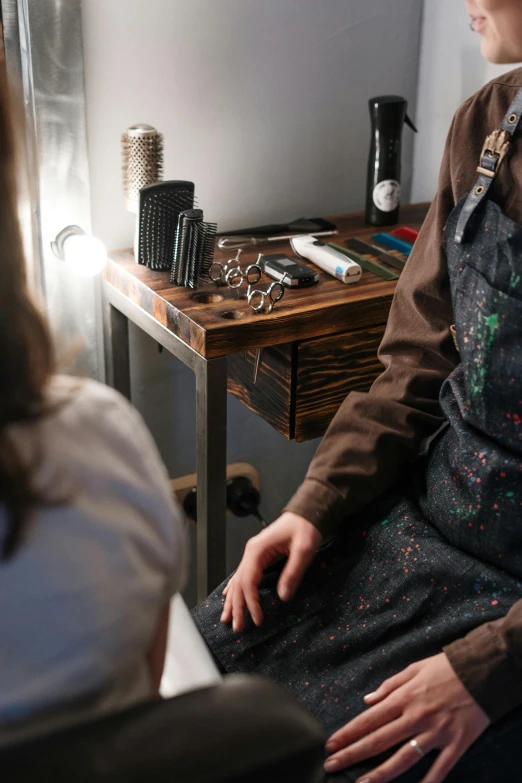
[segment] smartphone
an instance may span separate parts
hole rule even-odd
[[[295,258],[290,257],[284,254],[271,254],[262,256],[258,263],[265,274],[281,283],[286,287],[297,288],[310,286],[316,284],[319,279],[319,273],[315,270]]]

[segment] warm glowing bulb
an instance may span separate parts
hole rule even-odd
[[[63,246],[63,251],[64,259],[67,263],[74,274],[84,277],[91,277],[101,272],[105,266],[107,261],[107,250],[103,243],[97,238],[90,235],[78,235],[74,234],[66,239]]]

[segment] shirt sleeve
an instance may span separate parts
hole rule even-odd
[[[455,203],[451,180],[451,152],[454,121],[448,138],[440,176],[439,189],[397,287],[386,330],[378,355],[385,369],[368,393],[351,393],[340,407],[318,449],[303,483],[285,508],[309,520],[324,534],[330,534],[350,515],[364,508],[397,480],[406,464],[417,456],[422,440],[434,433],[443,421],[438,399],[441,385],[459,362],[450,329],[454,321],[446,261],[441,245],[444,226]]]
[[[496,621],[484,624],[475,629],[466,636],[445,647],[444,651],[459,678],[493,723],[522,703],[522,599],[514,604],[507,616]]]

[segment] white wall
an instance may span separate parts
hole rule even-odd
[[[418,36],[421,4],[416,0],[241,0],[83,0],[84,28],[94,228],[113,248],[130,244],[132,220],[125,212],[121,192],[119,136],[124,129],[135,122],[148,122],[165,133],[165,177],[195,180],[200,203],[210,219],[217,220],[223,229],[268,220],[318,214],[333,214],[358,208],[364,203],[364,182],[368,142],[367,100],[377,93],[400,92],[414,102],[416,91]],[[409,173],[408,145],[405,170]]]
[[[368,98],[390,92],[406,95],[414,119],[421,15],[420,0],[154,0],[83,0],[85,60],[93,219],[94,232],[113,248],[132,244],[133,219],[125,211],[120,178],[120,134],[130,125],[141,121],[157,126],[165,135],[165,177],[195,180],[200,205],[209,219],[217,220],[223,229],[261,222],[352,211],[363,207],[369,135]],[[194,470],[194,392],[192,375],[165,353],[159,355],[152,340],[131,330],[133,399],[151,427],[172,475],[181,475]],[[244,460],[253,463],[261,473],[264,512],[272,519],[302,480],[317,443],[290,443],[234,399],[229,399],[229,461]],[[246,536],[259,529],[256,524],[231,520],[231,567]],[[407,189],[411,179],[412,134],[405,130],[404,181]]]
[[[480,36],[470,30],[464,0],[424,0],[424,10],[417,107],[417,125],[419,133],[415,143],[412,201],[430,201],[436,192],[439,169],[447,134],[456,109],[469,97],[495,76],[508,71],[517,66],[496,66],[484,61],[480,51]]]

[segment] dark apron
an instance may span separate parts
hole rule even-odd
[[[479,182],[471,194],[457,205],[449,218],[444,237],[456,323],[455,328],[461,362],[441,388],[440,403],[448,423],[405,480],[347,526],[336,538],[326,543],[305,576],[300,590],[289,604],[280,603],[275,592],[280,566],[267,570],[259,591],[266,621],[259,630],[250,622],[239,636],[219,622],[222,586],[194,611],[194,617],[212,651],[226,671],[263,674],[291,690],[331,734],[364,709],[363,696],[375,690],[383,680],[412,663],[435,653],[481,624],[502,617],[522,595],[522,227],[507,218],[487,196],[509,140],[519,124],[522,107],[522,90],[502,124],[506,134],[489,138],[481,162]],[[459,762],[447,781],[519,783],[522,778],[522,708],[493,725]],[[400,781],[420,781],[433,758],[426,758]],[[353,780],[376,765],[375,761],[330,778]]]

